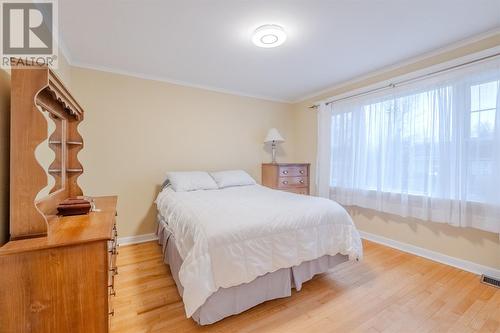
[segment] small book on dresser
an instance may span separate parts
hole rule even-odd
[[[262,163],[262,185],[275,189],[300,194],[309,195],[310,191],[309,185],[310,183],[310,163]]]

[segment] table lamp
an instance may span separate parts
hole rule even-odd
[[[268,132],[266,137],[264,143],[268,144],[271,143],[272,151],[272,163],[275,164],[276,162],[276,149],[277,143],[281,143],[285,141],[276,128],[271,128]]]

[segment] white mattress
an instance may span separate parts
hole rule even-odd
[[[348,213],[339,204],[327,199],[300,195],[274,190],[258,185],[252,185],[222,189],[186,192],[175,192],[167,186],[159,195],[156,202],[160,216],[168,223],[167,228],[174,235],[177,248],[183,260],[179,275],[179,279],[184,289],[183,296],[186,314],[189,318],[218,288],[227,288],[249,282],[262,275],[284,268],[295,266],[305,261],[316,259],[325,255],[333,256],[339,253],[356,260],[362,256],[362,244],[358,233]]]

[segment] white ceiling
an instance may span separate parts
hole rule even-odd
[[[60,31],[71,63],[79,66],[97,68],[217,90],[284,101],[297,101],[310,94],[350,79],[500,26],[500,0],[215,0],[65,0],[59,2]],[[286,43],[278,48],[264,49],[253,46],[250,36],[256,27],[268,23],[283,25],[288,35]]]

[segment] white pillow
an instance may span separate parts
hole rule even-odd
[[[210,174],[213,178],[217,184],[219,188],[223,188],[235,186],[253,185],[256,184],[255,180],[247,173],[242,170],[227,170],[229,171],[210,172]]]
[[[171,185],[174,191],[179,192],[191,191],[198,190],[205,190],[218,189],[218,187],[214,180],[207,172],[197,171],[191,171],[187,172],[167,172],[167,178]]]

